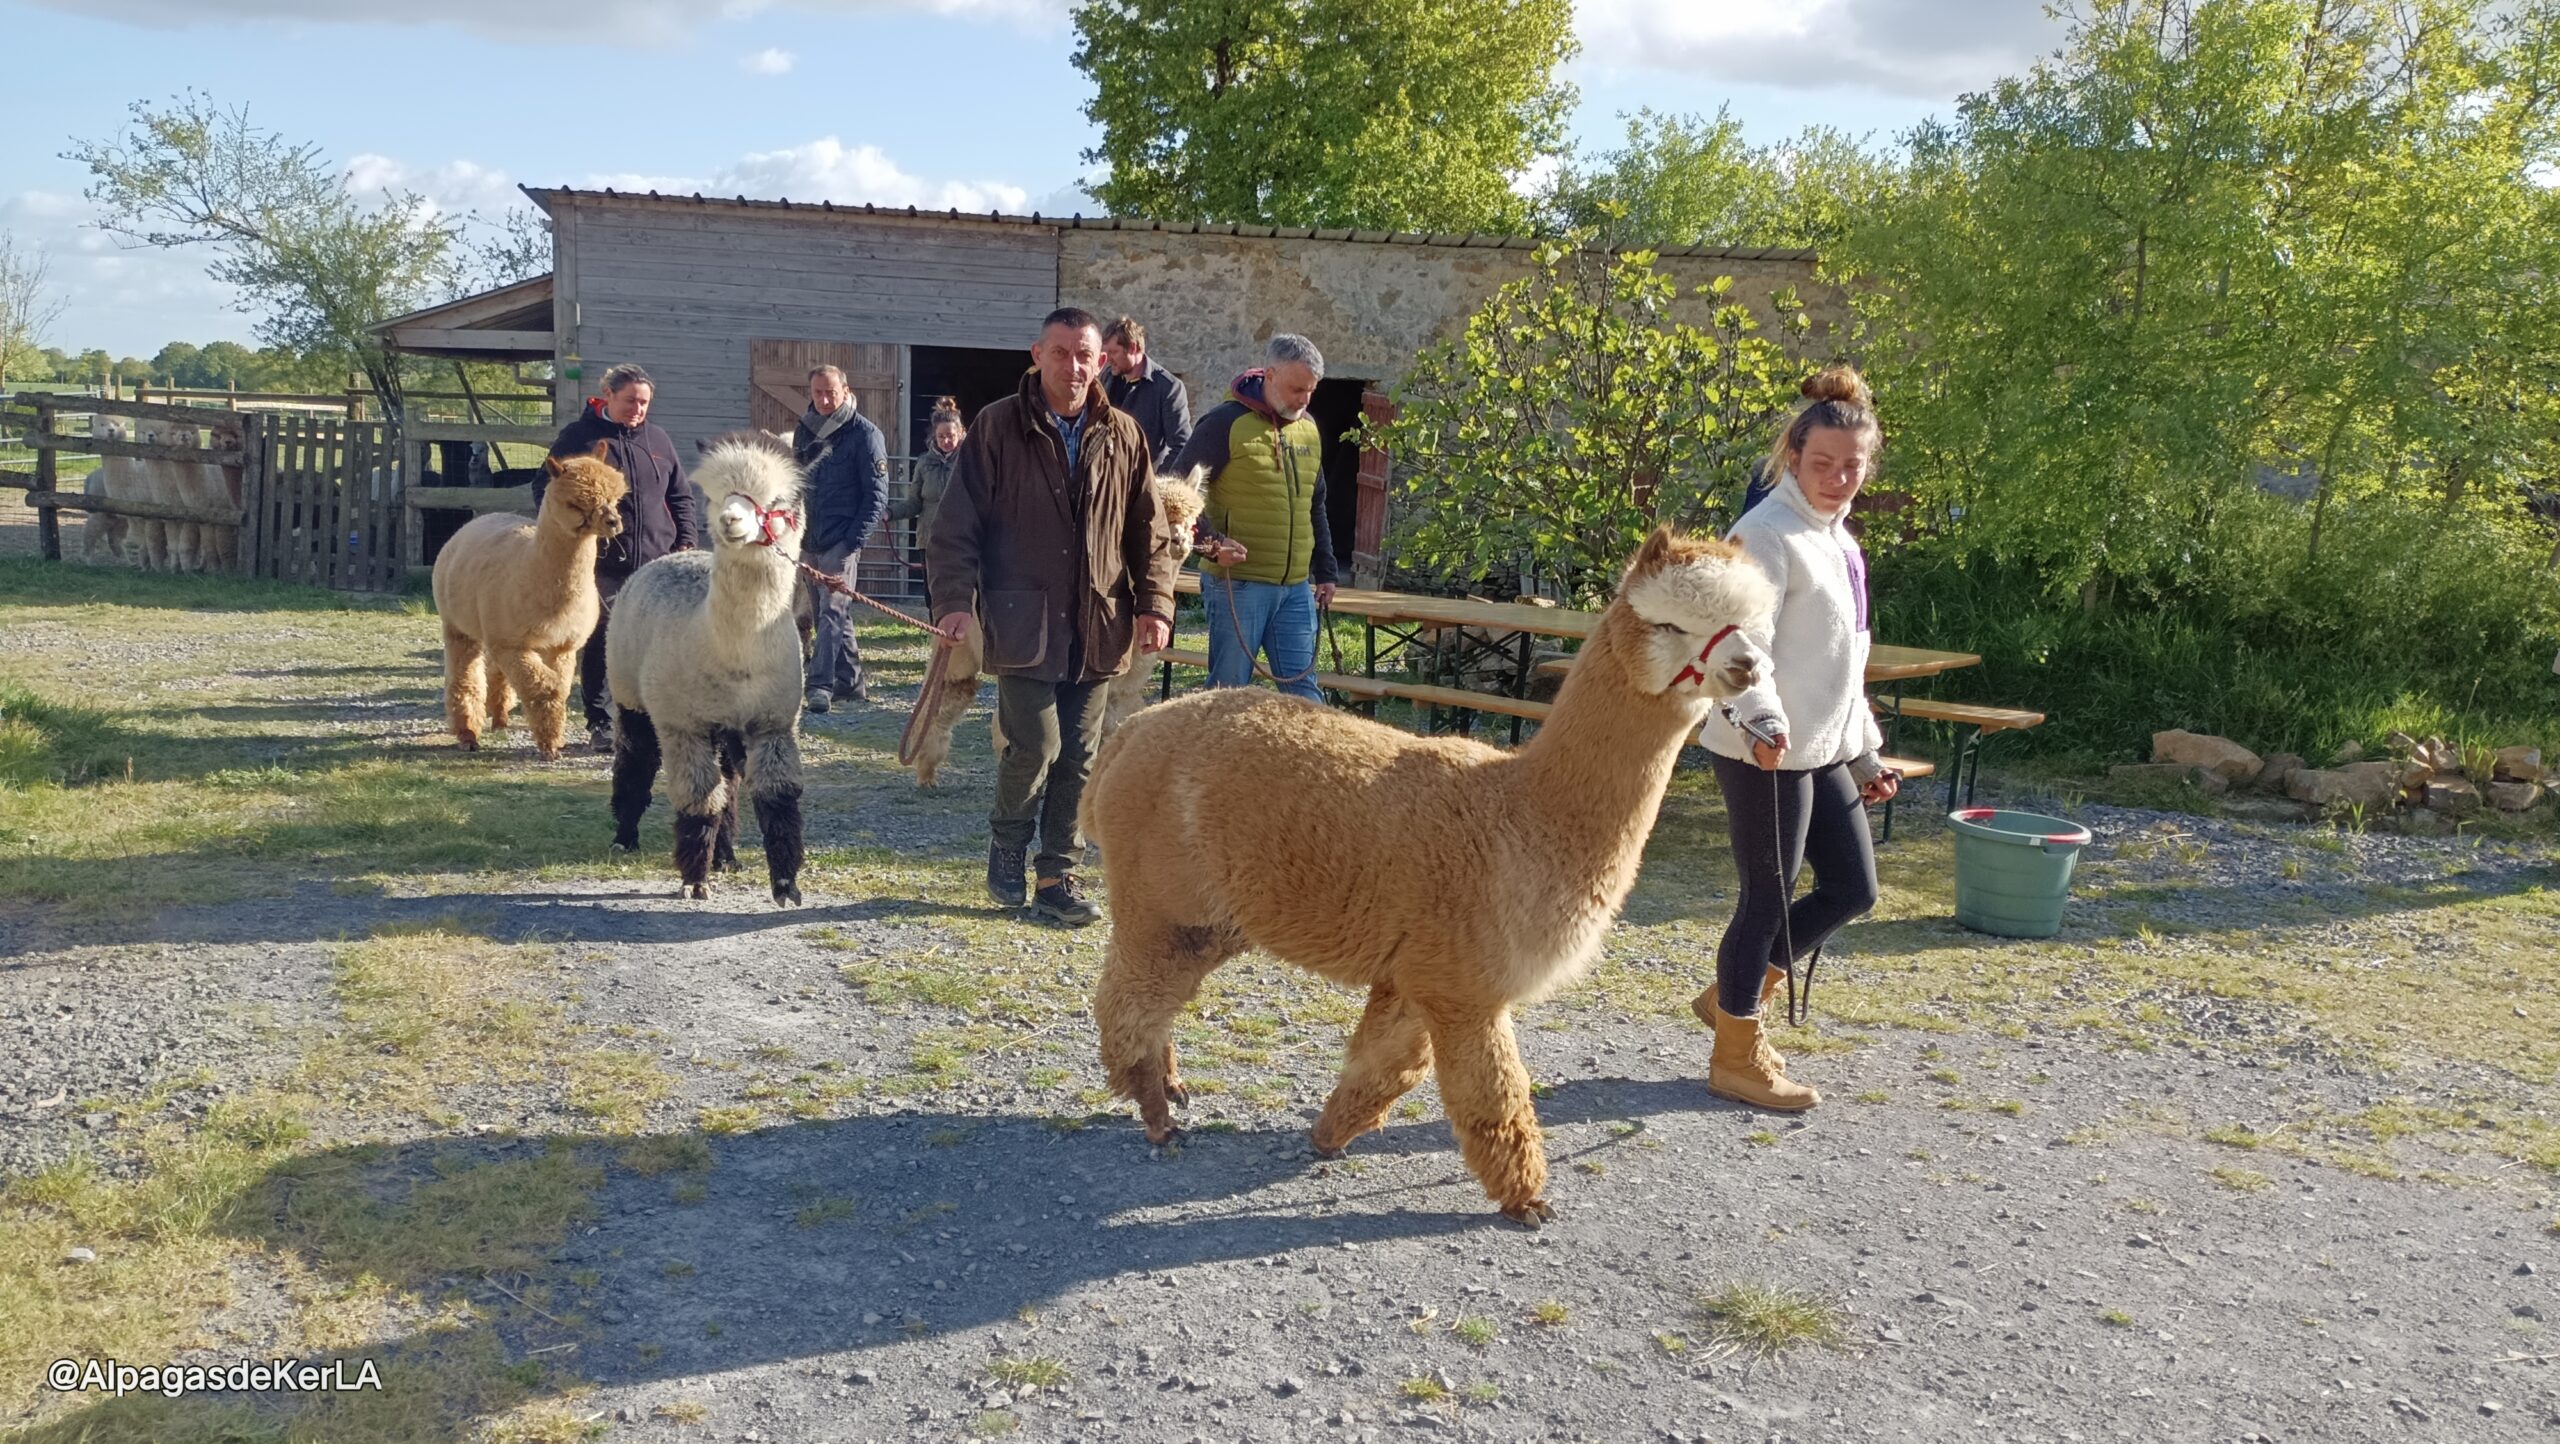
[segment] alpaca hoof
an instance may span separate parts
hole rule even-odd
[[[638,851],[638,841],[636,836],[627,838],[618,835],[610,845],[612,851],[618,854],[627,854]]]
[[[1348,1144],[1330,1147],[1310,1142],[1311,1151],[1316,1158],[1323,1160],[1338,1160],[1347,1155]]]
[[[457,739],[458,749],[465,752],[475,752],[479,750],[479,739],[475,736],[465,736]]]
[[[1165,1097],[1172,1106],[1187,1110],[1191,1100],[1190,1092],[1186,1086],[1175,1080],[1168,1080],[1164,1086]]]
[[[801,905],[802,895],[796,881],[777,881],[772,886],[772,898],[777,905]]]
[[[1183,1130],[1169,1123],[1159,1128],[1151,1126],[1145,1128],[1146,1137],[1152,1146],[1161,1147],[1171,1144],[1181,1136]]]
[[[735,854],[728,854],[714,859],[712,866],[718,872],[735,873],[741,871],[741,865]]]
[[[1556,1214],[1552,1206],[1543,1199],[1533,1199],[1525,1203],[1501,1209],[1503,1216],[1534,1230],[1554,1220]]]
[[[536,751],[538,759],[543,762],[555,762],[560,759],[561,751],[556,745],[551,747],[537,747]]]
[[[703,883],[689,883],[682,890],[681,895],[691,900],[702,901],[708,899],[708,892],[707,885]]]

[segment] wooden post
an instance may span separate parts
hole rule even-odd
[[[55,447],[40,444],[53,433],[54,417],[50,397],[39,395],[36,399],[33,426],[39,443],[35,461],[35,489],[47,493],[57,491],[58,453]],[[58,562],[62,560],[59,514],[55,508],[43,508],[38,515],[38,534],[41,559]]]

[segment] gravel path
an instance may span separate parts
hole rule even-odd
[[[655,877],[380,896],[307,885],[276,899],[106,915],[0,904],[0,1176],[107,1146],[122,1125],[97,1103],[170,1090],[160,1116],[188,1116],[291,1065],[297,1036],[336,1026],[329,979],[345,940],[441,920],[548,951],[534,1000],[647,1053],[675,1080],[650,1129],[707,1138],[710,1167],[648,1175],[617,1166],[549,1269],[550,1313],[514,1313],[507,1338],[596,1385],[576,1404],[614,1439],[800,1441],[1020,1438],[1237,1441],[1414,1437],[1623,1440],[2486,1439],[2560,1438],[2560,1376],[2544,1321],[2560,1313],[2552,1174],[2437,1136],[2401,1141],[2399,1179],[2369,1176],[2329,1154],[2209,1141],[2226,1124],[2270,1140],[2303,1122],[2405,1104],[2549,1113],[2547,1089],[2485,1065],[2428,1060],[2385,1072],[2285,1012],[2162,989],[2182,1042],[2144,1050],[2049,1024],[1872,1033],[1798,1067],[1829,1101],[1805,1119],[1763,1118],[1705,1095],[1703,1034],[1657,1014],[1568,997],[1522,1018],[1561,1219],[1533,1234],[1496,1218],[1458,1160],[1433,1094],[1339,1162],[1314,1160],[1303,1140],[1340,1058],[1342,994],[1267,962],[1220,973],[1203,1035],[1247,1009],[1276,1020],[1252,1054],[1207,1052],[1185,1070],[1227,1086],[1197,1100],[1179,1150],[1150,1150],[1120,1107],[1100,1107],[1084,996],[1102,938],[1014,927],[970,906],[812,890],[807,909],[776,913],[745,883],[689,906]],[[2308,961],[2370,957],[2434,934],[2417,897],[2514,894],[2560,881],[2549,846],[2306,831],[2087,805],[2101,890],[2063,939],[2176,961],[2201,944],[2180,928],[2241,929]],[[885,765],[901,713],[879,707],[836,713],[810,728],[812,845],[962,861],[979,854],[990,768],[976,730],[939,796],[919,794]],[[424,1178],[454,1157],[518,1158],[595,1131],[551,1086],[492,1083],[454,1098],[473,1136],[414,1128],[370,1146]],[[1841,1306],[1842,1341],[1764,1362],[1720,1344],[1699,1301],[1737,1283],[1785,1286]],[[885,990],[894,971],[935,955],[992,957],[1055,993],[998,1016]],[[387,740],[433,731],[433,713],[412,696],[342,715]],[[963,1062],[927,1089],[913,1083],[934,1040],[981,1028]],[[1827,967],[1846,977],[1879,960],[1883,929],[1845,934]],[[1940,922],[1901,923],[1922,941],[2003,956]],[[1611,964],[1704,978],[1703,952]],[[702,1109],[759,1109],[745,1132],[704,1131]],[[2169,930],[2140,936],[2114,910],[2139,907]],[[1915,847],[1936,830],[1917,806],[1899,824]],[[808,1118],[783,1104],[841,1083]]]

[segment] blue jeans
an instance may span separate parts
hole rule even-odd
[[[1233,582],[1204,572],[1202,586],[1209,636],[1209,670],[1212,687],[1244,687],[1254,681],[1254,662],[1257,651],[1275,678],[1299,678],[1279,685],[1281,691],[1321,703],[1324,696],[1311,675],[1315,659],[1316,609],[1308,583],[1278,584],[1249,581]]]

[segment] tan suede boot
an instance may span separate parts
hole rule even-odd
[[[1710,1093],[1768,1111],[1791,1112],[1808,1110],[1820,1102],[1817,1091],[1789,1080],[1766,1042],[1761,1017],[1735,1017],[1719,1012],[1708,1082]]]
[[[1692,1000],[1692,1013],[1713,1030],[1725,1015],[1720,1006],[1718,985],[1712,983]],[[1760,995],[1760,1010],[1763,1017],[1769,1016],[1773,999],[1782,989],[1787,974],[1783,968],[1772,967],[1765,973]],[[1786,1061],[1782,1053],[1772,1047],[1768,1049],[1773,1067],[1783,1072]]]

